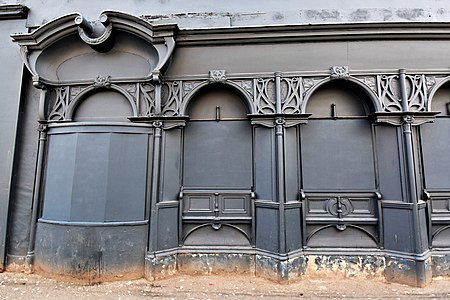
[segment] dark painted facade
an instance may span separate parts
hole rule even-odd
[[[448,275],[450,240],[450,162],[449,122],[450,71],[445,60],[450,48],[449,23],[342,22],[334,24],[223,27],[214,25],[192,28],[163,23],[164,17],[144,16],[106,10],[93,20],[76,13],[62,14],[40,26],[30,26],[42,12],[19,5],[0,5],[2,80],[0,204],[0,266],[2,270],[28,270],[90,282],[128,278],[159,278],[181,272],[201,273],[230,272],[249,273],[281,281],[295,280],[306,274],[337,273],[347,276],[362,274],[370,276],[384,275],[388,280],[424,287],[433,276]],[[221,17],[213,14],[202,21]]]

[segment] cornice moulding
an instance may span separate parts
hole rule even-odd
[[[285,42],[316,42],[339,41],[388,40],[401,40],[405,39],[414,40],[428,40],[432,39],[443,40],[450,40],[450,23],[446,22],[436,22],[432,23],[375,23],[333,24],[299,25],[265,26],[243,27],[224,28],[216,29],[188,29],[180,30],[176,39],[178,46],[205,45],[214,45],[264,43]]]
[[[26,6],[19,4],[0,4],[0,20],[24,19],[27,18],[28,14],[28,9]]]

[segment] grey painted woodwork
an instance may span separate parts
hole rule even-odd
[[[147,158],[149,133],[147,129],[105,126],[80,126],[74,128],[69,127],[53,128],[49,130],[48,161],[43,203],[42,218],[48,220],[72,222],[112,222],[145,220],[145,201],[147,173]]]
[[[309,255],[328,253],[339,256],[351,253],[387,257],[386,276],[408,284],[422,285],[430,281],[429,258],[437,249],[448,250],[450,222],[447,149],[449,71],[442,69],[442,59],[450,48],[445,24],[393,24],[382,26],[367,24],[199,29],[180,29],[175,25],[155,25],[146,19],[114,11],[104,11],[96,21],[74,13],[62,16],[29,33],[11,35],[21,48],[24,62],[32,77],[22,77],[25,91],[18,131],[11,129],[18,139],[14,172],[16,179],[10,215],[8,254],[47,272],[99,279],[118,271],[143,276],[144,269],[153,275],[168,262],[177,268],[200,252],[209,258],[221,254],[232,255],[254,257],[254,267],[278,272],[274,276],[286,278],[306,272]],[[397,268],[405,262],[410,268],[397,275]]]

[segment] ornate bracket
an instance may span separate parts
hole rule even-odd
[[[133,122],[140,123],[148,123],[152,125],[153,127],[157,128],[161,128],[164,130],[170,130],[176,128],[184,127],[186,124],[187,119],[188,121],[188,117],[182,116],[184,117],[172,117],[154,116],[151,116],[147,117],[129,117],[128,119]]]
[[[418,126],[427,123],[431,123],[434,121],[435,117],[440,112],[379,112],[369,115],[373,122],[378,123],[387,124],[395,126],[400,126],[404,124],[409,124],[413,126]]]
[[[251,125],[259,125],[264,127],[273,128],[277,126],[277,125],[281,125],[286,128],[292,127],[301,124],[306,124],[308,119],[312,114],[299,114],[295,115],[275,114],[270,115],[247,115],[251,120]]]

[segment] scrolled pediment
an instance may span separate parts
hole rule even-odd
[[[48,22],[31,33],[16,34],[12,35],[13,40],[18,43],[21,48],[23,60],[34,77],[39,79],[41,83],[53,85],[94,82],[98,76],[110,76],[112,81],[159,81],[161,74],[165,69],[175,46],[174,36],[177,29],[177,25],[153,25],[135,16],[115,11],[104,11],[100,15],[98,20],[90,21],[77,13],[69,14]]]

